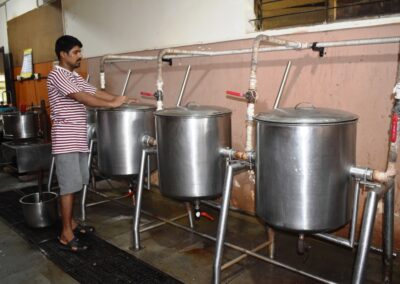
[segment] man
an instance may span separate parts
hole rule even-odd
[[[74,194],[82,189],[83,185],[88,184],[89,180],[87,130],[86,106],[95,107],[117,107],[125,103],[129,103],[130,99],[123,96],[115,96],[99,90],[89,84],[78,74],[73,70],[79,67],[82,59],[82,43],[74,37],[66,35],[60,37],[55,44],[55,51],[60,63],[49,73],[47,84],[51,112],[52,128],[52,153],[55,157],[56,173],[60,189],[60,198],[62,225],[62,230],[59,239],[61,248],[76,252],[88,249],[75,235],[79,232],[84,233],[94,228],[80,226],[73,219],[73,208]]]

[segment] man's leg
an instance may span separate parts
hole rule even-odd
[[[74,193],[79,191],[82,187],[82,178],[79,165],[79,153],[68,153],[66,154],[59,154],[55,155],[56,171],[58,181],[60,189],[60,201],[62,225],[62,231],[60,237],[60,242],[65,245],[71,243],[67,246],[72,250],[79,250],[86,249],[85,246],[80,245],[74,235],[73,229],[76,227],[76,223],[72,220],[73,213]]]
[[[60,201],[61,207],[62,229],[61,235],[60,237],[60,241],[65,244],[72,240],[74,236],[72,225],[72,213],[74,197],[74,194],[67,194],[61,196],[61,203]]]

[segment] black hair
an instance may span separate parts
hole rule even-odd
[[[66,35],[65,35],[60,37],[56,40],[55,47],[55,52],[57,56],[57,57],[60,61],[60,53],[63,51],[67,53],[73,48],[78,45],[81,49],[83,45],[82,44],[78,39],[72,36]]]

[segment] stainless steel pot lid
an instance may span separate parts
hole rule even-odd
[[[303,104],[299,104],[294,108],[282,108],[259,114],[255,116],[255,120],[259,121],[275,123],[294,124],[332,124],[348,122],[354,121],[358,120],[358,116],[348,112],[334,109],[324,108],[317,108],[310,104],[301,103]]]
[[[233,113],[230,109],[222,107],[215,106],[199,105],[191,103],[182,108],[182,106],[169,108],[155,112],[156,117],[157,116],[180,117],[211,117],[224,115]]]
[[[154,105],[148,104],[124,104],[119,107],[115,108],[97,108],[98,113],[100,111],[141,111],[156,110],[156,108]]]

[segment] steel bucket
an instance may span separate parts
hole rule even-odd
[[[49,226],[55,223],[58,218],[57,200],[58,194],[51,192],[42,192],[41,195],[41,201],[39,197],[39,193],[35,193],[23,196],[19,201],[22,207],[24,217],[26,222],[30,227],[37,228],[41,228]]]

